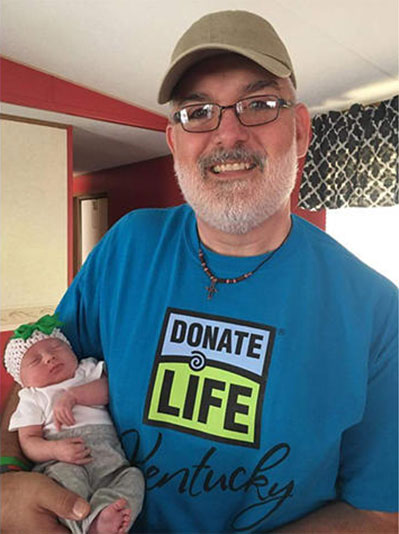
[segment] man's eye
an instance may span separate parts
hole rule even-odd
[[[209,106],[203,106],[195,108],[190,108],[186,111],[188,111],[188,116],[189,120],[194,120],[209,119],[212,115],[212,107],[208,105]]]
[[[276,107],[276,102],[271,100],[265,100],[259,99],[261,100],[255,100],[250,102],[248,108],[254,111],[261,111],[273,109]]]

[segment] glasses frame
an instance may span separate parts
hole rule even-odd
[[[179,124],[182,126],[183,130],[189,133],[205,133],[217,130],[221,123],[223,112],[228,109],[233,109],[236,117],[240,123],[242,125],[246,127],[254,127],[259,126],[273,122],[279,118],[281,108],[290,108],[294,106],[295,102],[278,97],[275,95],[261,94],[263,95],[257,95],[238,100],[233,104],[227,106],[223,106],[213,102],[207,102],[187,105],[172,114],[172,119],[175,124]],[[276,115],[273,119],[254,124],[245,124],[240,117],[240,114],[238,110],[240,104],[248,100],[256,99],[257,98],[269,98],[277,103]],[[218,110],[218,120],[216,126],[208,129],[195,131],[187,129],[184,122],[181,119],[181,112],[194,107],[203,106],[208,105],[215,106]]]

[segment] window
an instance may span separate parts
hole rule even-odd
[[[326,231],[364,262],[391,280],[399,286],[399,204],[393,207],[351,208],[328,210],[326,218]]]

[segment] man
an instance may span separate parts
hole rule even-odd
[[[119,221],[90,257],[58,308],[77,354],[104,357],[108,371],[112,414],[129,458],[143,470],[147,480],[146,503],[134,530],[144,532],[288,532],[349,533],[396,532],[396,409],[397,293],[392,284],[365,266],[325,234],[289,213],[289,198],[295,182],[297,159],[307,152],[310,119],[305,106],[295,101],[295,76],[287,50],[270,24],[251,13],[236,11],[211,14],[196,22],[179,41],[159,94],[160,103],[171,101],[171,120],[166,132],[179,183],[189,205],[167,210],[139,210]],[[17,487],[31,525],[41,525],[36,531],[61,532],[50,513],[71,516],[74,503],[86,515],[87,504],[31,473],[7,473],[2,477],[5,485],[6,532],[32,532],[18,516],[19,504],[10,498]]]

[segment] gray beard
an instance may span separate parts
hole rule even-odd
[[[278,160],[263,159],[262,165],[258,165],[258,175],[242,179],[220,180],[212,176],[211,171],[205,172],[203,162],[199,162],[198,166],[192,167],[181,165],[176,159],[174,167],[179,186],[186,201],[193,209],[197,216],[209,225],[225,233],[242,235],[247,233],[261,224],[273,215],[288,201],[296,182],[297,167],[296,143],[293,142],[288,152]],[[229,160],[226,153],[225,162]],[[235,159],[231,154],[230,161]]]

